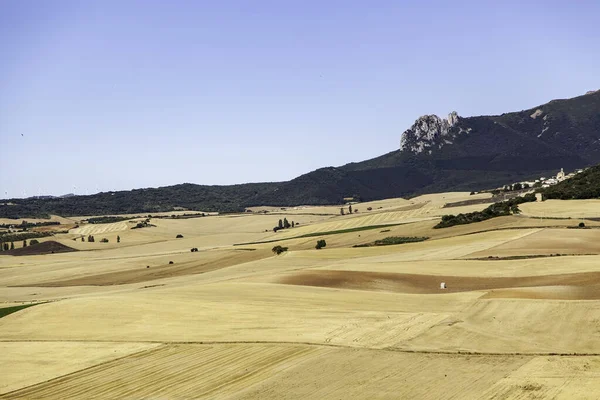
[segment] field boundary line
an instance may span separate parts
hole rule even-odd
[[[546,356],[595,357],[600,356],[600,352],[596,352],[592,353],[588,352],[583,353],[575,352],[488,352],[461,350],[452,351],[450,350],[428,350],[406,349],[392,346],[379,348],[355,346],[341,344],[306,342],[282,341],[171,341],[135,340],[134,341],[122,340],[87,340],[71,339],[63,340],[57,339],[37,340],[33,339],[29,340],[17,339],[0,339],[0,343],[10,343],[53,342],[57,343],[64,342],[97,343],[150,343],[162,345],[155,348],[142,350],[142,351],[130,354],[121,358],[137,355],[142,352],[156,350],[168,345],[214,345],[259,344],[286,345],[299,345],[353,349],[372,351],[385,351],[405,353],[420,354],[456,355],[479,356]]]

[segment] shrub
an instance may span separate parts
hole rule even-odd
[[[580,222],[578,225],[579,228],[583,228],[585,227],[585,223],[584,222]]]
[[[102,216],[100,217],[92,217],[87,220],[89,224],[95,224],[112,223],[124,221],[132,218],[128,217],[112,216]]]
[[[528,194],[522,197],[518,197],[505,201],[492,204],[482,211],[473,212],[464,214],[452,215],[443,215],[441,222],[434,226],[435,229],[444,228],[456,225],[468,224],[482,221],[496,217],[520,213],[518,205],[527,202],[535,202],[536,198],[534,194]]]
[[[33,239],[30,241],[30,245],[34,245],[39,243],[39,241],[35,239]]]
[[[104,238],[99,241],[102,243],[107,243],[110,241],[106,238]]]
[[[320,240],[318,240],[316,245],[315,248],[316,250],[326,247],[326,241],[322,239]]]
[[[371,243],[355,245],[352,247],[367,247],[378,246],[395,245],[407,243],[411,243],[424,241],[429,239],[429,237],[401,237],[394,236],[390,237],[387,237],[383,239],[377,240]]]
[[[177,233],[176,238],[183,238],[184,236],[180,234],[178,234]]]
[[[274,247],[273,246],[272,251],[277,255],[278,255],[282,253],[287,251],[288,249],[288,247],[283,247],[279,245],[278,245]]]
[[[372,207],[368,207],[367,210],[370,211],[372,210]]]
[[[169,265],[171,265],[175,263],[173,261],[169,261]]]
[[[198,248],[191,248],[191,252],[198,252]]]

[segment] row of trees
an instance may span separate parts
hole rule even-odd
[[[297,224],[293,221],[291,221],[291,224],[287,219],[288,218],[280,219],[279,218],[278,224],[279,225],[275,227],[274,226],[273,231],[276,232],[279,230],[291,228],[294,228]]]
[[[350,206],[349,204],[348,211],[349,214],[356,213],[358,212],[358,209],[353,209],[351,204]],[[341,215],[345,215],[345,208],[343,207],[341,208],[340,209],[340,213]]]
[[[95,237],[92,235],[88,235],[87,240],[87,241],[91,243],[95,242]],[[107,243],[110,241],[106,238],[104,238],[99,241],[103,243]],[[121,243],[119,242],[121,241],[120,236],[117,236],[117,243]],[[83,242],[85,242],[85,238],[83,235],[81,238],[82,243]]]
[[[0,251],[6,251],[13,250],[15,249],[14,242],[11,241],[10,244],[8,242],[4,243],[0,243]],[[30,245],[38,244],[39,242],[38,240],[34,239],[30,240]],[[27,240],[23,240],[22,248],[23,247],[27,247],[28,245]]]
[[[492,204],[482,211],[478,211],[469,213],[454,215],[443,215],[441,222],[434,226],[435,229],[449,227],[457,225],[468,224],[482,221],[500,216],[504,216],[514,214],[518,214],[520,211],[518,205],[527,202],[535,202],[536,198],[534,194],[526,194],[528,195],[516,197],[512,199]]]
[[[284,247],[280,245],[279,245],[272,247],[272,252],[278,255],[284,252],[288,251],[288,247]],[[326,247],[326,241],[322,239],[318,240],[316,246],[314,248],[318,250],[323,248]]]

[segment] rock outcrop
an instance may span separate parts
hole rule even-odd
[[[448,119],[443,119],[435,115],[426,115],[418,118],[411,128],[407,130],[402,134],[400,144],[400,150],[406,152],[417,154],[425,152],[431,153],[433,149],[440,149],[443,145],[453,143],[454,138],[465,131],[457,126],[459,122],[460,118],[455,111],[448,115]]]

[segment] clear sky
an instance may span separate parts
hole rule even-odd
[[[358,1],[346,0],[260,1],[188,1],[128,0],[62,1],[0,0],[0,198],[76,192],[80,194],[182,183],[217,184],[286,180],[318,168],[367,159],[398,149],[401,134],[422,114],[445,115],[454,109],[462,116],[493,114],[529,108],[556,98],[572,97],[600,87],[600,1]]]

